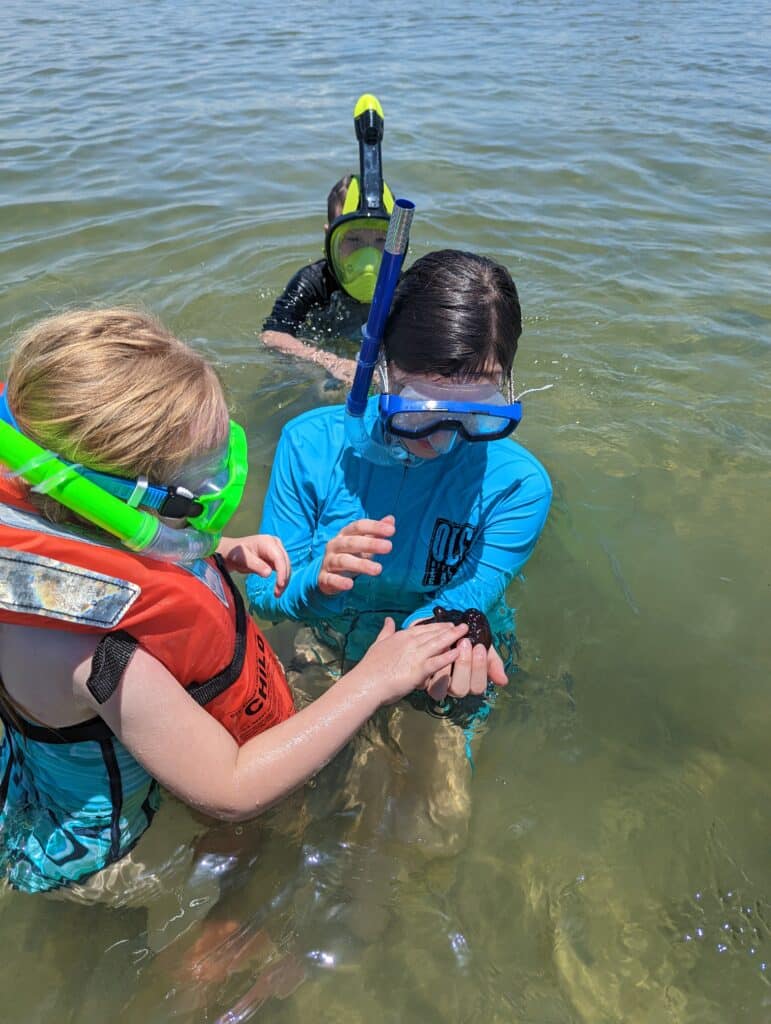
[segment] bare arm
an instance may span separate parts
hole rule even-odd
[[[285,353],[314,363],[324,368],[331,375],[342,382],[348,384],[352,383],[356,365],[354,361],[343,357],[336,356],[287,333],[270,330],[262,332],[262,340],[266,346],[277,349]]]
[[[85,687],[91,660],[81,664],[76,673],[76,688],[150,774],[187,804],[220,819],[239,820],[255,816],[286,795],[324,766],[382,704],[393,702],[454,661],[458,651],[451,646],[467,631],[465,626],[432,625],[395,633],[393,620],[387,620],[382,633],[363,660],[319,698],[297,714],[239,747],[222,725],[195,703],[162,664],[141,649],[136,651],[115,694],[102,706],[95,703]]]

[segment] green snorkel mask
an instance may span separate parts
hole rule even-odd
[[[328,228],[326,239],[326,257],[335,277],[346,292],[361,303],[370,303],[373,296],[389,222],[394,203],[393,195],[383,180],[382,171],[381,143],[384,131],[384,116],[379,101],[371,94],[363,94],[354,108],[354,124],[359,145],[360,173],[352,178],[341,213]]]
[[[183,476],[192,486],[160,486],[151,484],[143,477],[132,480],[74,464],[43,448],[22,433],[10,409],[4,388],[0,395],[0,462],[39,493],[47,494],[84,519],[116,537],[129,549],[169,561],[188,562],[210,554],[217,548],[222,530],[241,502],[248,470],[246,437],[242,427],[231,420],[227,448],[189,464]],[[157,517],[187,520],[189,527],[174,530]]]
[[[132,480],[78,466],[77,472],[110,494],[124,501],[130,506],[152,510],[164,518],[184,519],[195,529],[205,533],[219,535],[238,507],[242,498],[248,470],[246,436],[242,427],[231,419],[227,445],[214,454],[190,462],[182,475],[184,482],[165,486],[150,485],[145,477]]]

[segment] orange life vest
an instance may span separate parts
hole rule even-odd
[[[189,693],[241,743],[293,715],[293,699],[280,664],[255,622],[245,613],[243,600],[217,557],[183,565],[153,559],[93,539],[92,533],[48,523],[25,500],[25,489],[15,480],[0,473],[0,622],[97,634],[123,630],[136,640],[142,648],[159,660]]]

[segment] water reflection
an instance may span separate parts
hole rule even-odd
[[[767,22],[752,5],[650,5],[547,3],[444,5],[442,16],[397,2],[379,26],[376,52],[331,29],[327,8],[302,0],[284,20],[263,4],[230,8],[205,1],[197,5],[36,6],[34,17],[17,3],[5,3],[0,204],[0,317],[5,335],[61,305],[139,302],[216,356],[250,435],[252,468],[238,529],[253,530],[282,423],[316,404],[340,401],[317,372],[259,348],[258,327],[291,273],[319,256],[324,192],[350,164],[352,140],[338,128],[365,87],[381,95],[388,119],[384,160],[389,182],[418,202],[412,256],[447,244],[491,254],[509,265],[520,288],[526,321],[516,373],[523,386],[557,385],[528,404],[518,436],[543,459],[558,486],[555,513],[511,600],[518,606],[519,672],[487,723],[471,775],[428,814],[421,771],[434,757],[431,741],[409,768],[384,734],[329,766],[311,788],[255,825],[211,829],[167,801],[154,826],[163,896],[120,910],[0,894],[2,1017],[27,1022],[278,1020],[486,1021],[753,1024],[769,1017],[768,746],[767,484],[768,432]],[[460,790],[469,795],[454,839],[444,842]],[[291,657],[295,631],[278,627],[285,658]]]

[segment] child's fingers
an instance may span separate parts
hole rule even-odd
[[[377,555],[388,555],[392,549],[392,544],[390,540],[368,536],[351,535],[347,537],[340,535],[328,543],[324,556],[328,558],[336,558],[346,555],[352,555],[357,557],[372,558]]]
[[[425,661],[431,660],[436,658],[443,659],[442,665],[448,665],[455,662],[460,652],[456,645],[465,631],[465,624],[447,627],[448,623],[432,623],[425,626],[416,626],[408,631],[412,636],[416,655]]]
[[[318,586],[321,591],[328,596],[332,594],[350,590],[354,586],[354,581],[349,577],[344,576],[331,572],[325,571],[319,574]]]
[[[476,644],[473,648],[471,661],[471,665],[469,685],[469,692],[474,695],[479,696],[483,695],[487,689],[488,679],[488,652],[486,648],[483,644]]]
[[[488,680],[498,686],[504,686],[508,684],[508,680],[503,662],[500,656],[493,646],[487,653],[487,665],[486,669]]]
[[[366,558],[362,558],[348,554],[339,554],[328,559],[325,568],[328,572],[362,574],[376,576],[382,572],[382,564]]]
[[[286,587],[291,571],[291,563],[283,544],[278,537],[264,536],[262,540],[260,552],[264,560],[272,565],[277,576],[276,585],[282,591]]]
[[[364,557],[371,557],[375,555],[384,555],[390,553],[393,546],[391,541],[386,538],[378,537],[371,535],[352,535],[347,537],[338,537],[334,547],[336,553],[354,554]]]
[[[440,702],[446,698],[449,688],[451,680],[451,676],[450,665],[445,664],[434,668],[426,686],[426,691],[433,700]],[[435,665],[441,660],[441,656],[437,656],[428,663]],[[454,652],[456,657],[458,652]]]
[[[252,571],[263,577],[268,576],[274,571],[277,575],[277,583],[282,589],[286,586],[291,570],[289,559],[281,541],[277,538],[265,535],[248,539],[248,543],[242,543],[230,553],[230,558],[237,558],[240,562],[241,571]]]
[[[251,553],[247,553],[244,559],[247,570],[255,573],[264,578],[269,576],[275,571],[273,566],[258,556]]]
[[[382,520],[361,519],[347,525],[340,531],[340,535],[350,536],[361,535],[369,535],[377,537],[390,537],[395,531],[395,521],[391,515]]]
[[[383,625],[377,637],[375,642],[385,639],[393,635],[396,631],[395,623],[393,617],[387,616],[384,621]]]
[[[446,644],[453,645],[469,631],[466,623],[461,623],[457,625],[451,625],[445,622],[436,622],[432,620],[423,620],[425,621],[412,623],[408,628],[408,632],[415,635],[416,641],[424,645],[431,645],[438,650]]]
[[[458,698],[465,697],[469,692],[471,687],[472,665],[472,656],[473,648],[467,637],[463,637],[458,643],[459,656],[453,668],[448,690],[449,695]]]

